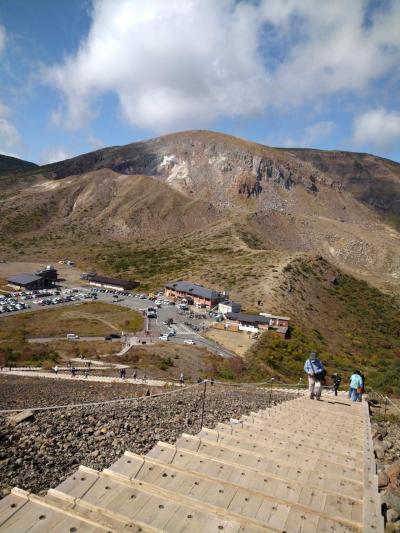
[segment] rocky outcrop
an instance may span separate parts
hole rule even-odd
[[[137,174],[161,177],[173,182],[172,175],[177,174],[176,169],[183,166],[187,169],[191,184],[198,184],[198,188],[204,187],[204,181],[226,185],[244,175],[255,180],[253,187],[248,183],[238,188],[238,193],[248,197],[260,194],[262,190],[262,182],[271,182],[288,190],[297,185],[303,185],[307,190],[316,193],[319,186],[339,187],[339,183],[307,163],[303,163],[293,157],[289,158],[279,151],[253,143],[249,143],[224,135],[207,132],[185,132],[125,146],[103,149],[43,168],[44,175],[51,179],[58,179],[103,168],[107,168],[119,173],[131,175]]]
[[[384,218],[400,227],[400,204],[399,200],[400,190],[400,164],[395,162],[368,154],[337,151],[310,150],[311,149],[293,149],[281,150],[295,156],[299,159],[310,163],[322,172],[335,178],[344,188],[352,193],[354,197],[372,207]]]
[[[400,531],[400,424],[396,422],[382,421],[373,425],[373,438],[374,448],[379,470],[378,477],[378,485],[381,492],[381,500],[386,516],[386,532],[395,532]]]

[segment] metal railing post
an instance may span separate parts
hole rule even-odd
[[[200,431],[202,430],[203,426],[204,417],[205,405],[206,392],[207,380],[204,380],[204,385],[202,403],[202,407],[201,420],[201,424]]]
[[[388,400],[387,396],[385,396],[385,400],[384,415],[384,422],[386,422],[386,418],[387,410]]]
[[[270,385],[269,398],[268,405],[269,409],[271,405],[272,391],[272,386],[273,378],[271,378]]]

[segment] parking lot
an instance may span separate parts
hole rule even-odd
[[[143,313],[145,317],[145,328],[151,339],[160,342],[171,342],[181,344],[200,344],[223,357],[230,357],[234,354],[230,351],[221,347],[213,341],[205,338],[202,334],[210,327],[211,319],[206,309],[199,309],[193,306],[178,304],[164,297],[163,293],[158,293],[155,298],[150,299],[147,294],[141,293],[122,292],[115,290],[90,287],[80,287],[72,288],[60,286],[56,288],[36,291],[12,291],[9,296],[0,295],[0,312],[2,316],[41,310],[53,306],[71,305],[94,300],[117,304]]]

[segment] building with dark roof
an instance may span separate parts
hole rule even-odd
[[[47,265],[46,268],[43,268],[35,272],[35,275],[39,276],[44,278],[47,285],[51,285],[55,283],[58,279],[58,272],[56,268],[55,268],[51,265]]]
[[[27,290],[36,290],[45,288],[46,282],[44,277],[33,274],[25,273],[12,276],[7,279],[8,284],[12,287],[15,288]]]
[[[97,275],[97,274],[92,276],[88,276],[88,280],[90,285],[101,287],[108,289],[119,290],[121,291],[133,289],[139,286],[140,284],[139,282],[130,280],[124,280],[105,276]]]
[[[258,314],[249,314],[240,312],[238,313],[226,313],[226,317],[228,321],[237,323],[241,326],[249,326],[262,329],[268,329],[269,325],[269,319]]]
[[[165,284],[165,294],[167,297],[171,297],[175,299],[182,299],[184,298],[192,300],[195,304],[212,308],[217,305],[220,301],[225,299],[225,296],[221,292],[206,288],[201,285],[194,284],[188,281],[176,281]]]

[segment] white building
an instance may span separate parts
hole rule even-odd
[[[239,303],[234,302],[230,300],[226,300],[224,301],[219,303],[218,306],[218,312],[224,315],[228,313],[239,313],[241,310],[241,304]]]

